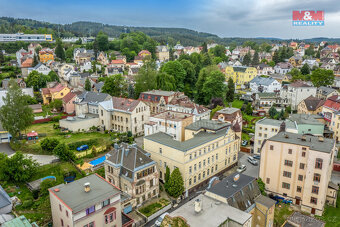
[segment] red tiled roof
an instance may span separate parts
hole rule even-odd
[[[338,96],[337,95],[333,95],[335,96],[332,96],[328,99],[326,101],[323,106],[333,110],[335,111],[339,111],[340,109],[340,100],[338,100]]]
[[[50,94],[50,92],[49,88],[42,88],[42,94],[45,95]]]
[[[296,81],[296,82],[289,84],[289,86],[298,87],[309,87],[311,86],[301,81]]]
[[[116,60],[112,60],[111,63],[112,64],[124,64],[124,61],[120,59]]]
[[[27,58],[21,65],[22,68],[25,68],[32,67],[33,62],[33,58]]]
[[[68,94],[63,97],[63,99],[62,99],[64,103],[67,103],[73,99],[77,94],[73,92],[69,92]]]
[[[151,53],[147,50],[143,50],[139,52],[138,55],[139,56],[141,56],[143,54],[151,55]]]
[[[53,93],[58,92],[64,89],[65,87],[59,83],[57,84],[52,88],[49,88],[50,92]]]
[[[140,102],[139,100],[123,98],[116,97],[112,97],[113,108],[118,109],[125,111],[132,112]]]

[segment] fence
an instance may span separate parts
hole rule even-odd
[[[52,120],[54,116],[51,117],[37,120],[34,120],[32,124],[35,124],[48,122]],[[69,115],[67,115],[61,116],[61,119],[64,119],[71,116],[76,116],[73,114]],[[56,116],[58,116],[57,114]]]
[[[170,209],[171,209],[172,205],[171,202],[170,204],[166,206],[160,210],[148,217],[147,218],[147,222],[149,222],[155,218],[162,214]]]
[[[85,151],[79,152],[75,152],[76,157],[79,158],[83,157],[87,155],[92,154],[93,148],[91,148]],[[99,153],[100,153],[106,150],[106,146],[105,145],[103,146],[96,147],[96,152]]]

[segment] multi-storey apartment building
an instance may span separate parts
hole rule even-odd
[[[261,148],[264,141],[274,136],[282,130],[293,133],[298,133],[298,129],[296,124],[292,121],[288,120],[282,121],[284,120],[277,120],[264,118],[256,122],[255,126],[254,147],[254,153],[256,154],[260,154]]]
[[[78,95],[75,99],[75,109],[76,115],[94,114],[98,115],[99,113],[99,103],[112,99],[111,98],[110,94],[87,91],[85,91]]]
[[[281,90],[280,91],[280,95],[282,103],[280,104],[287,105],[291,105],[292,110],[297,110],[298,106],[302,100],[306,99],[307,98],[311,95],[315,97],[316,96],[317,88],[300,81],[299,81],[283,86]]]
[[[151,114],[154,114],[162,112],[166,110],[167,109],[166,105],[173,99],[176,93],[177,92],[172,91],[152,90],[151,91],[143,92],[140,94],[139,99],[140,100],[147,104],[149,106]]]
[[[106,154],[106,159],[104,163],[105,175],[106,180],[119,187],[123,191],[131,196],[132,200],[128,201],[128,205],[124,209],[124,211],[130,211],[132,207],[139,205],[148,200],[154,197],[157,197],[159,193],[159,175],[156,166],[156,162],[149,158],[145,153],[145,151],[135,145],[129,145],[124,143],[119,146],[116,143],[113,150]]]
[[[144,132],[144,124],[149,120],[150,112],[150,108],[144,102],[137,100],[117,97],[113,97],[106,101],[99,103],[99,115],[100,125],[107,130],[111,130],[119,132],[130,132],[134,135],[142,135]]]
[[[302,211],[318,215],[322,215],[324,208],[332,171],[334,154],[336,149],[334,140],[322,137],[318,137],[307,135],[296,134],[287,132],[281,132],[276,135],[268,139],[264,144],[261,150],[261,156],[260,171],[259,175],[265,183],[266,191],[293,200],[293,203],[301,206]]]
[[[133,220],[121,212],[121,194],[120,190],[97,174],[93,174],[68,184],[64,184],[58,185],[49,189],[52,215],[53,222],[53,226],[58,227],[73,227],[118,226],[132,226]]]
[[[173,138],[179,141],[183,141],[185,136],[184,131],[185,127],[193,123],[193,117],[195,117],[191,114],[172,111],[167,111],[160,113],[150,117],[148,122],[144,125],[144,135],[146,136],[159,132],[163,132],[169,135],[173,136]]]
[[[185,137],[184,141],[178,141],[166,133],[160,132],[144,137],[144,147],[145,151],[151,154],[151,158],[155,161],[160,172],[160,179],[164,180],[167,165],[172,172],[175,168],[179,168],[184,181],[185,190],[191,191],[198,187],[202,184],[207,183],[212,176],[219,175],[237,164],[237,160],[239,148],[239,142],[230,124],[217,121],[207,120],[201,120],[191,124],[185,128]]]
[[[225,68],[226,80],[227,82],[229,78],[232,78],[234,82],[238,85],[244,85],[244,84],[249,82],[257,76],[257,72],[256,68],[252,67],[240,66],[229,66]]]

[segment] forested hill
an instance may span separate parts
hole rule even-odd
[[[246,41],[254,41],[258,43],[267,42],[267,43],[284,41],[276,38],[240,38],[236,37],[230,38],[222,38],[213,34],[202,32],[198,32],[193,30],[182,28],[171,28],[149,27],[142,27],[120,26],[91,22],[76,22],[69,24],[61,25],[63,24],[56,24],[28,19],[19,19],[7,17],[0,17],[0,33],[15,33],[20,32],[27,33],[52,34],[56,37],[87,36],[95,36],[101,30],[106,33],[111,37],[119,37],[120,34],[125,32],[140,31],[148,35],[160,43],[163,44],[169,43],[170,45],[174,45],[179,41],[183,46],[190,45],[197,46],[202,44],[204,42],[214,42],[227,45],[233,42],[237,44],[241,44]],[[340,42],[340,39],[317,38],[305,40],[311,42],[327,41],[332,42]]]

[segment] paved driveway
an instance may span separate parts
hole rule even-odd
[[[250,156],[249,154],[241,152],[239,152],[239,165],[243,165],[242,164],[246,165],[246,171],[243,172],[243,174],[253,177],[258,178],[259,174],[259,165],[255,166],[248,162],[247,160],[248,156]]]
[[[15,153],[10,147],[9,143],[0,143],[0,153],[5,153],[3,154],[11,155]]]

